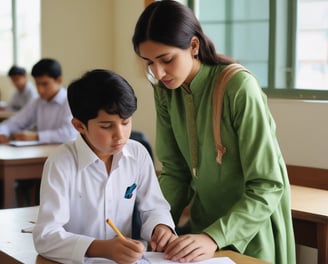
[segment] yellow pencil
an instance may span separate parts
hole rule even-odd
[[[111,227],[118,236],[119,237],[123,239],[125,239],[124,235],[122,234],[112,221],[111,221],[108,217],[106,221],[107,223],[107,224],[111,226]]]

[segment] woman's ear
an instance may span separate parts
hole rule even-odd
[[[193,56],[198,56],[199,52],[199,38],[195,36],[193,37],[192,38],[190,44],[191,51]]]
[[[71,122],[74,127],[79,133],[83,134],[86,128],[85,124],[76,118],[73,118]]]

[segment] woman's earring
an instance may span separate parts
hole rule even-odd
[[[192,57],[194,57],[194,59],[198,60],[199,58],[198,54],[196,54]]]

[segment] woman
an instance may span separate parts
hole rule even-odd
[[[171,205],[171,212],[177,224],[185,207],[190,205],[190,220],[188,234],[181,236],[170,244],[165,252],[168,259],[184,262],[203,260],[212,257],[214,252],[219,249],[231,249],[276,264],[295,263],[295,247],[291,215],[289,183],[285,163],[278,144],[275,132],[275,124],[265,98],[254,76],[244,71],[236,73],[227,85],[224,96],[221,123],[221,133],[223,145],[227,148],[220,164],[216,162],[216,153],[212,127],[212,97],[215,81],[226,65],[231,64],[233,60],[225,56],[217,54],[213,44],[203,32],[199,22],[189,8],[175,1],[155,1],[147,7],[137,21],[133,38],[134,51],[145,61],[148,71],[158,82],[153,84],[157,118],[157,155],[163,166],[159,179],[164,195]]]

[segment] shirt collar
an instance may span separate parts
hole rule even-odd
[[[67,99],[67,93],[65,88],[63,87],[61,87],[57,94],[54,97],[51,101],[52,102],[54,102],[60,104],[64,103]]]
[[[80,134],[79,134],[76,139],[75,144],[77,151],[78,161],[78,165],[79,169],[82,169],[87,167],[93,163],[94,163],[101,160],[99,158],[89,146]],[[119,165],[118,164],[120,159],[125,157],[128,158],[135,158],[132,154],[128,147],[128,143],[124,146],[122,151],[114,155],[112,167],[114,168]]]
[[[213,66],[211,65],[201,64],[201,66],[198,72],[195,76],[190,85],[190,88],[193,94],[195,94],[199,92],[203,92],[204,84],[209,83],[209,79],[213,84],[215,83],[219,73],[225,66],[226,65],[217,65]]]
[[[41,100],[45,103],[55,103],[61,105],[67,101],[67,92],[65,88],[63,87],[61,87],[57,93],[49,102],[43,99]]]

